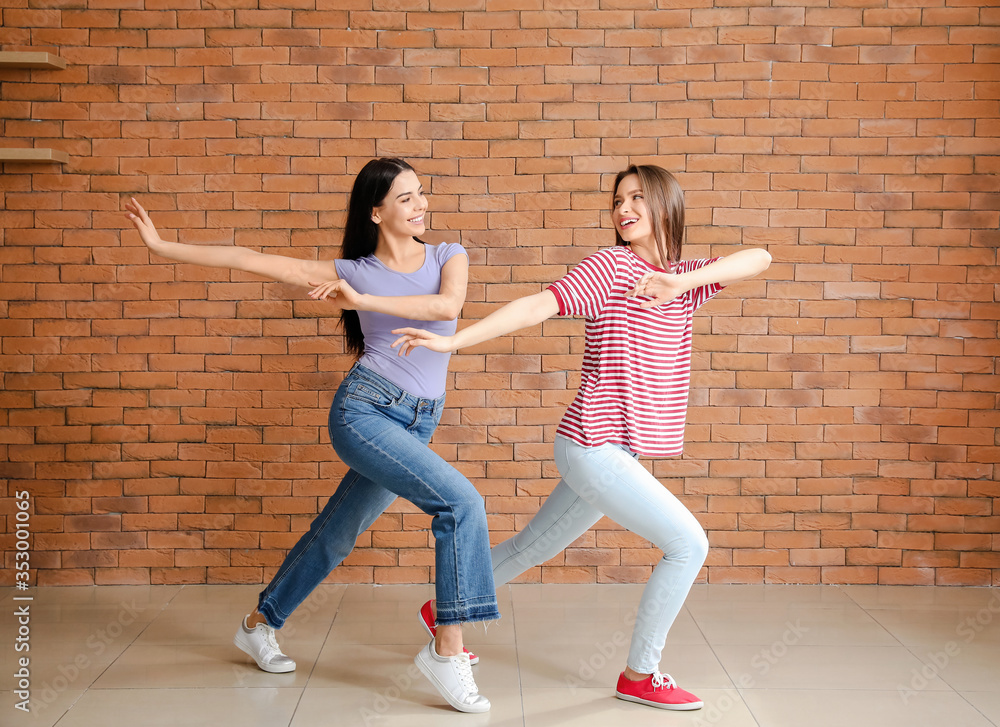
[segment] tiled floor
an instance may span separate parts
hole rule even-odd
[[[35,589],[30,592],[30,652],[16,652],[18,592],[0,589],[0,724],[70,727],[212,725],[299,727],[338,725],[580,725],[718,725],[722,727],[1000,727],[1000,589],[696,585],[668,640],[662,668],[707,702],[700,712],[668,713],[614,699],[613,685],[624,662],[641,586],[513,585],[500,589],[502,620],[485,630],[466,627],[466,641],[483,659],[475,669],[480,687],[494,705],[487,715],[465,715],[452,711],[416,671],[411,659],[425,640],[415,610],[433,592],[429,586],[321,586],[278,634],[284,650],[299,662],[296,673],[274,675],[261,672],[230,643],[241,616],[256,602],[257,586],[116,587]],[[32,713],[15,710],[17,658],[29,655]]]

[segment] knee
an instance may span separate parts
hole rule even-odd
[[[487,519],[484,499],[477,495],[473,497],[459,499],[449,503],[450,508],[457,524],[468,526],[479,526],[486,527]]]
[[[709,550],[709,543],[705,533],[696,520],[688,527],[678,533],[674,540],[662,548],[665,558],[673,560],[681,560],[703,564],[707,557]]]
[[[707,536],[703,529],[699,527],[696,532],[691,533],[690,538],[691,559],[698,562],[699,564],[703,564],[707,558],[710,548]]]

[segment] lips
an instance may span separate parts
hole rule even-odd
[[[424,219],[424,215],[422,214],[419,216],[408,220],[409,224],[419,225],[423,223]]]
[[[638,222],[638,218],[627,218],[622,220],[619,224],[620,228],[624,229]]]

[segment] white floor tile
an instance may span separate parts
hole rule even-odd
[[[814,727],[838,727],[864,725],[885,727],[992,727],[992,723],[955,692],[923,691],[904,698],[898,691],[852,690],[786,690],[762,689],[742,691],[743,696],[760,727],[800,727],[804,724]]]
[[[241,618],[256,604],[260,586],[129,586],[32,589],[31,630],[32,726],[80,727],[113,724],[308,727],[315,724],[430,726],[451,724],[538,727],[546,725],[671,725],[749,727],[1000,727],[1000,597],[998,589],[700,584],[693,589],[668,638],[660,668],[706,701],[703,710],[670,713],[614,698],[614,686],[624,666],[643,585],[515,584],[499,588],[500,622],[465,626],[466,644],[481,656],[474,672],[481,690],[495,705],[486,715],[464,715],[451,710],[413,665],[413,656],[429,640],[417,620],[417,610],[435,591],[427,585],[323,585],[309,597],[278,632],[279,644],[299,665],[291,674],[266,674],[231,643]],[[14,674],[17,653],[0,649],[0,673]],[[16,621],[0,617],[0,643],[13,643]],[[0,607],[10,613],[15,590],[0,588]],[[13,713],[13,691],[7,688],[0,709]]]

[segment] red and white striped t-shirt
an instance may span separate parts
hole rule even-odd
[[[656,457],[681,455],[689,389],[693,312],[722,289],[717,283],[696,288],[666,303],[647,310],[638,306],[650,297],[626,298],[626,294],[644,273],[661,270],[642,259],[626,246],[617,246],[594,253],[549,287],[557,299],[561,316],[586,316],[586,341],[580,387],[556,432],[584,446],[595,447],[607,443],[621,444],[642,455]],[[675,269],[679,274],[695,270],[719,258],[681,261]]]

